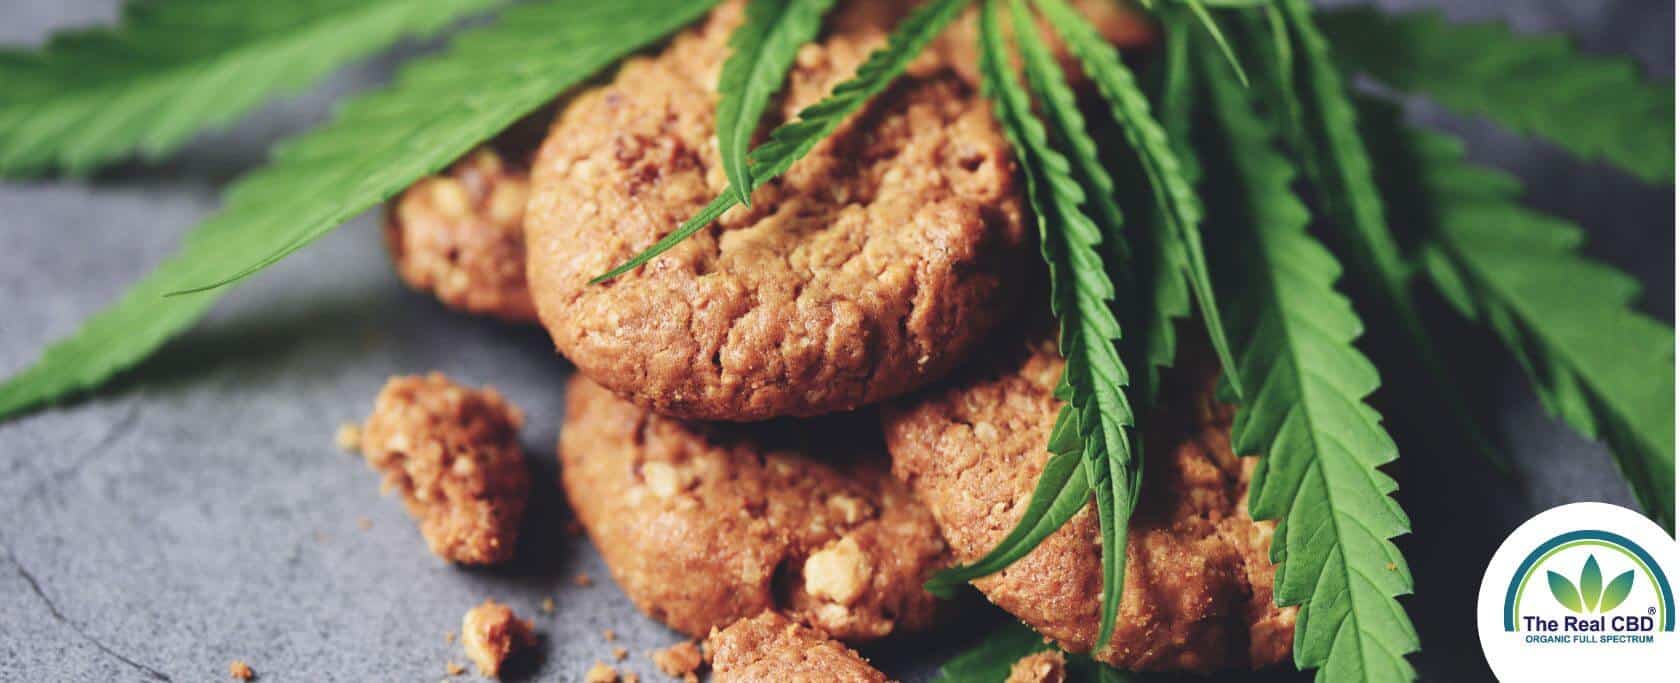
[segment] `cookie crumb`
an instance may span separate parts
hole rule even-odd
[[[623,647],[615,647],[612,651],[613,658],[618,661],[624,661],[628,656],[628,650]]]
[[[591,577],[584,573],[579,573],[573,578],[573,582],[576,586],[583,587],[589,587],[593,585],[593,581]]]
[[[365,531],[371,529],[372,523],[370,519],[364,516],[362,517],[358,517],[356,521],[358,528]]]
[[[446,642],[452,644],[456,641],[457,635],[455,631],[447,631],[445,635]]]
[[[542,613],[549,614],[553,613],[556,609],[556,604],[553,598],[547,597],[543,599],[539,609]]]
[[[515,650],[536,643],[531,622],[517,618],[510,608],[493,600],[487,601],[467,612],[463,618],[461,639],[467,655],[477,666],[481,674],[488,677],[498,677],[501,666]]]
[[[598,661],[585,673],[585,683],[620,683],[620,678],[616,670],[602,662]]]
[[[693,641],[683,641],[666,648],[650,653],[650,658],[661,671],[670,677],[687,679],[695,675],[702,662],[700,650]]]
[[[426,376],[395,376],[384,385],[362,430],[361,447],[367,464],[383,475],[382,488],[397,490],[433,553],[451,562],[492,565],[513,558],[519,525],[529,499],[530,479],[519,437],[524,415],[492,388],[470,389],[434,372]]]
[[[242,660],[233,660],[229,665],[229,673],[231,677],[243,681],[249,681],[254,679],[255,673],[247,663]]]
[[[616,632],[612,629],[605,629],[601,632],[602,636],[606,641],[611,642],[616,640]]]
[[[458,676],[464,672],[464,667],[458,663],[453,661],[450,661],[445,664],[445,670],[448,676]]]
[[[621,683],[639,683],[639,676],[636,674],[631,672],[627,672],[621,675]]]
[[[1032,654],[1021,658],[1012,666],[1006,683],[1062,683],[1066,680],[1065,659],[1059,650],[1049,650]]]
[[[361,444],[361,430],[359,425],[355,423],[344,423],[339,426],[335,434],[335,442],[338,448],[348,453],[359,453]]]

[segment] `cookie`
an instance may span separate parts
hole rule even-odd
[[[1273,569],[1267,554],[1273,524],[1250,519],[1245,506],[1252,459],[1235,457],[1228,440],[1231,410],[1212,399],[1215,372],[1210,363],[1180,363],[1187,368],[1167,374],[1165,409],[1145,419],[1144,477],[1128,540],[1126,580],[1114,638],[1093,656],[1123,669],[1205,671],[1271,665],[1289,657],[1296,609],[1275,607],[1271,592]],[[934,513],[957,561],[973,561],[989,551],[1015,526],[1048,457],[1046,445],[1061,402],[1052,395],[1064,363],[1050,342],[1044,341],[1001,350],[1001,359],[939,391],[883,410],[883,420],[895,471]],[[1090,505],[1021,560],[1002,571],[972,582],[987,598],[1072,652],[1091,651],[1098,629],[1101,577],[1097,516]]]
[[[492,389],[475,390],[457,385],[439,373],[392,378],[381,391],[360,433],[359,446],[368,464],[383,475],[385,489],[398,491],[431,550],[443,559],[466,564],[500,563],[513,557],[519,525],[529,497],[530,482],[518,436],[524,415]]]
[[[712,654],[713,683],[885,683],[888,679],[854,651],[828,637],[820,631],[798,624],[775,612],[766,612],[753,618],[741,620],[725,629],[712,633],[707,642],[707,649]]]
[[[932,517],[889,472],[877,425],[862,416],[742,425],[691,423],[661,416],[625,401],[580,375],[567,388],[567,413],[560,440],[561,479],[577,518],[603,556],[615,580],[643,612],[694,638],[769,609],[778,609],[842,639],[858,643],[931,625],[936,600],[922,589],[923,581],[947,559]]]
[[[578,95],[557,119],[533,167],[533,193],[526,224],[529,280],[541,320],[561,352],[597,383],[664,414],[694,419],[743,421],[844,411],[909,391],[943,375],[961,361],[1011,307],[1020,266],[1030,256],[1011,151],[981,94],[935,49],[927,50],[906,74],[781,176],[754,192],[751,208],[737,207],[654,261],[603,285],[587,282],[650,246],[706,205],[727,187],[715,143],[716,82],[730,32],[740,23],[742,3],[730,1],[655,56],[629,59],[610,84]],[[836,7],[821,41],[802,47],[779,101],[766,116],[765,128],[789,119],[849,76],[873,48],[878,47],[908,4],[886,0],[853,0]]]
[[[529,173],[524,155],[509,155],[487,146],[471,153],[444,172],[416,182],[387,205],[384,229],[385,240],[399,277],[414,290],[430,293],[447,306],[468,313],[490,316],[513,322],[535,322],[536,312],[525,277],[524,215],[529,193]]]

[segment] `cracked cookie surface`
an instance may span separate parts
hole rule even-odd
[[[937,49],[928,49],[906,74],[781,176],[755,191],[751,207],[737,207],[663,256],[606,284],[591,286],[586,282],[655,243],[726,188],[714,138],[717,76],[730,32],[740,21],[741,3],[730,1],[655,56],[628,59],[612,83],[577,96],[558,118],[536,161],[526,229],[529,279],[541,319],[561,352],[599,384],[665,414],[696,419],[743,421],[848,410],[908,391],[943,375],[968,353],[1014,302],[1012,282],[1023,258],[1029,258],[1011,152],[981,94]],[[764,131],[822,97],[880,45],[908,3],[853,0],[835,8],[819,41],[801,48],[778,104],[767,114]]]
[[[923,580],[946,561],[945,547],[930,515],[889,472],[873,417],[841,416],[816,420],[739,425],[691,423],[661,416],[623,400],[580,375],[567,388],[567,413],[560,444],[562,481],[572,507],[622,589],[642,611],[694,638],[769,609],[778,609],[846,641],[861,642],[930,626],[936,600],[922,589]]]
[[[1273,524],[1250,519],[1245,505],[1252,458],[1236,458],[1228,441],[1231,409],[1212,399],[1214,373],[1209,364],[1181,364],[1164,382],[1164,410],[1149,416],[1145,424],[1144,477],[1128,540],[1125,585],[1115,634],[1108,647],[1095,652],[1096,658],[1126,669],[1209,671],[1222,668],[1266,666],[1289,658],[1296,610],[1272,604],[1273,567],[1267,555]],[[969,372],[949,386],[882,411],[895,471],[934,513],[957,561],[973,561],[986,553],[1014,527],[1048,458],[1046,445],[1061,404],[1052,394],[1064,364],[1051,342],[1044,341],[998,349],[999,361]],[[1098,629],[1101,581],[1098,521],[1090,504],[1016,564],[973,583],[987,598],[1074,653],[1092,650]]]

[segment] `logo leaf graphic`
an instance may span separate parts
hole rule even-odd
[[[1603,613],[1613,610],[1617,607],[1629,596],[1634,579],[1634,571],[1629,570],[1619,575],[1611,581],[1605,589],[1600,599],[1599,611]]]
[[[1602,591],[1602,573],[1595,556],[1590,555],[1584,564],[1579,583],[1584,611],[1599,611],[1600,596]]]
[[[1553,571],[1548,571],[1547,576],[1550,589],[1555,599],[1563,606],[1574,612],[1581,613],[1583,609],[1579,594],[1574,586],[1567,578]]]

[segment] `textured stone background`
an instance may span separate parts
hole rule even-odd
[[[0,424],[0,681],[224,680],[229,660],[245,659],[268,681],[421,681],[441,678],[445,661],[465,661],[444,638],[468,607],[491,595],[536,618],[546,640],[513,680],[578,680],[591,661],[610,657],[600,630],[612,627],[633,654],[627,668],[659,681],[643,653],[675,641],[675,635],[636,613],[612,584],[589,543],[558,532],[564,511],[552,486],[561,380],[569,370],[538,332],[452,315],[400,286],[384,262],[374,219],[365,216],[235,290],[206,322],[115,385],[83,400]],[[164,256],[182,233],[213,208],[218,188],[262,159],[266,147],[321,120],[333,99],[387,79],[395,56],[340,73],[322,86],[273,105],[229,130],[208,134],[165,165],[120,167],[87,181],[0,182],[0,374],[16,371]],[[1426,648],[1414,661],[1427,680],[1485,679],[1471,614],[1481,567],[1503,534],[1531,514],[1566,501],[1629,499],[1605,452],[1545,418],[1511,366],[1477,334],[1450,324],[1446,332],[1492,425],[1520,462],[1516,480],[1496,478],[1416,411],[1396,408],[1430,400],[1399,389],[1381,395],[1404,452],[1395,472],[1416,532],[1401,541],[1415,565],[1418,595],[1407,600]],[[396,501],[378,498],[376,476],[331,444],[335,425],[363,416],[385,376],[433,369],[500,387],[532,416],[525,440],[542,489],[517,566],[491,571],[456,570],[430,557]],[[1673,320],[1674,197],[1476,122],[1457,121],[1417,106],[1416,115],[1470,136],[1475,157],[1517,171],[1529,185],[1531,203],[1585,224],[1592,254],[1635,272],[1651,291],[1642,306],[1665,321]],[[1455,19],[1506,17],[1525,29],[1564,29],[1596,52],[1633,53],[1653,71],[1672,77],[1674,4],[1654,1],[1482,0],[1449,4]],[[34,45],[53,29],[112,20],[116,0],[10,1],[0,6],[0,45]],[[980,631],[978,625],[872,654],[890,670],[914,681]],[[570,584],[578,571],[598,579],[590,589]],[[559,604],[553,616],[536,611],[545,595]]]

